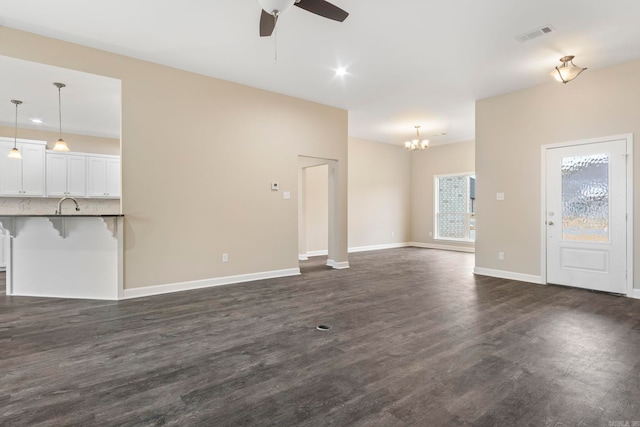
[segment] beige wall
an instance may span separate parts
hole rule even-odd
[[[410,220],[411,192],[411,153],[399,146],[374,142],[349,137],[349,248],[407,242],[411,240]]]
[[[14,30],[0,26],[0,54],[106,76],[122,80],[122,165],[123,183],[122,206],[125,217],[125,287],[129,288],[292,268],[297,268],[297,196],[298,154],[338,160],[338,189],[337,226],[339,239],[334,259],[339,262],[347,261],[347,111],[293,98]],[[279,180],[282,192],[271,192],[269,183]],[[220,255],[229,252],[230,262],[222,265]],[[282,191],[291,191],[292,200],[283,200]]]
[[[63,137],[67,143],[71,151],[77,152],[116,155],[120,155],[120,141],[117,139],[98,137],[77,134],[65,133]],[[23,139],[30,139],[34,140],[47,141],[47,148],[52,149],[59,136],[58,132],[53,132],[34,129],[19,128],[18,133],[18,138]],[[8,127],[0,126],[0,137],[5,137],[14,138],[15,129],[12,127]]]
[[[541,272],[541,227],[543,220],[541,213],[541,145],[631,133],[640,136],[640,60],[599,70],[588,70],[571,83],[564,85],[553,82],[540,86],[496,97],[478,101],[476,105],[476,169],[478,182],[476,266],[539,276]],[[634,224],[640,224],[640,198],[637,193],[640,188],[640,150],[636,149],[634,155]],[[640,238],[640,227],[635,226],[634,248]],[[496,192],[505,192],[505,201],[496,201]],[[634,271],[640,271],[640,257],[635,256]],[[505,252],[505,261],[499,261],[497,255],[499,251]],[[634,279],[635,287],[640,287],[637,273]]]
[[[328,250],[328,213],[329,205],[328,200],[329,196],[328,189],[328,165],[319,165],[321,166],[310,167],[305,169],[306,183],[306,192],[305,196],[306,210],[306,249],[305,253],[316,251],[324,251]]]
[[[465,141],[456,143],[436,145],[430,146],[427,150],[413,152],[411,165],[412,175],[412,191],[411,195],[412,203],[412,241],[420,243],[435,245],[458,246],[473,248],[473,243],[466,243],[434,239],[434,176],[438,175],[475,172],[475,141]]]

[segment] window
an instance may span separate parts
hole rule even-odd
[[[475,174],[470,174],[443,175],[435,177],[435,239],[475,242]]]

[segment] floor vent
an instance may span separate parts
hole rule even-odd
[[[516,40],[522,43],[545,35],[556,31],[552,25],[545,25],[547,26],[540,27],[515,36]]]

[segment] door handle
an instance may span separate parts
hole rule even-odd
[[[548,221],[548,225],[554,225],[553,221]]]

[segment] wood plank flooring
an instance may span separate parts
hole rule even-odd
[[[0,426],[142,426],[163,425],[186,426],[328,426],[640,426],[640,301],[577,289],[539,285],[472,275],[473,254],[411,248],[351,254],[351,270],[327,270],[321,258],[302,263],[303,275],[118,302],[45,299],[0,296]],[[326,333],[315,329],[320,323],[332,326]]]

